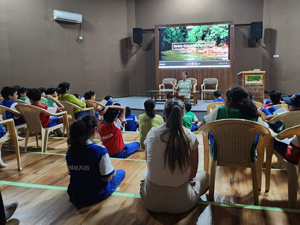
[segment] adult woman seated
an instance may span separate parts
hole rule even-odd
[[[164,123],[164,122],[161,116],[157,114],[155,114],[155,109],[154,111],[155,106],[155,102],[151,100],[146,100],[144,103],[145,113],[139,115],[138,122],[139,122],[140,140],[139,138],[140,145],[143,149],[145,148],[144,143],[144,141],[148,133],[152,127],[156,127]]]
[[[70,84],[66,82],[63,82],[58,85],[58,91],[59,95],[58,100],[72,103],[82,108],[86,108],[86,103],[78,99],[72,94],[70,94]],[[74,109],[74,115],[76,120],[81,117],[85,115],[90,115],[90,111],[81,111],[78,109]],[[95,111],[95,116],[98,121],[99,115],[99,113]]]
[[[170,213],[174,214],[186,212],[196,205],[202,195],[207,191],[209,183],[209,175],[204,171],[197,172],[198,168],[198,141],[195,135],[188,129],[182,126],[182,118],[184,114],[184,106],[183,102],[167,100],[164,110],[164,116],[168,122],[157,127],[151,129],[147,135],[145,142],[146,151],[145,152],[147,164],[147,169],[144,176],[144,180],[141,181],[140,195],[143,203],[148,210],[160,213]]]

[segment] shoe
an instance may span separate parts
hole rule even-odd
[[[14,203],[7,205],[4,206],[5,210],[5,212],[6,220],[10,219],[14,213],[18,206],[18,202],[14,202]]]
[[[21,141],[25,139],[23,138],[19,136],[17,137],[18,141]]]
[[[116,192],[118,192],[120,189],[120,187],[117,187],[115,191]]]
[[[0,162],[0,168],[2,168],[7,167],[7,163],[6,165],[1,159]]]

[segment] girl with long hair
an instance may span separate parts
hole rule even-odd
[[[125,170],[115,170],[111,163],[108,153],[105,147],[101,145],[96,145],[92,140],[94,139],[97,132],[97,121],[95,117],[90,115],[87,115],[82,117],[73,123],[70,129],[70,137],[67,142],[70,146],[67,152],[66,157],[67,164],[70,176],[70,183],[68,187],[68,193],[72,202],[76,204],[91,204],[102,201],[114,192],[125,177]]]
[[[186,212],[197,204],[201,195],[205,193],[208,189],[209,175],[204,171],[197,172],[198,168],[198,141],[195,135],[188,128],[183,127],[182,120],[184,113],[184,105],[182,101],[167,100],[163,113],[166,119],[166,123],[151,129],[147,135],[145,142],[145,153],[147,164],[147,169],[145,173],[144,178],[141,182],[140,194],[143,203],[148,210],[161,213],[171,213],[173,214]]]

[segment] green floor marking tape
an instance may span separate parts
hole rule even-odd
[[[261,210],[273,211],[284,212],[300,213],[300,209],[293,209],[276,207],[266,206],[244,205],[246,204],[230,204],[222,203],[207,201],[199,201],[198,204],[203,205],[210,205],[223,207],[238,208],[246,209]],[[46,185],[34,184],[17,182],[7,181],[0,180],[0,184],[5,185],[22,187],[29,188],[47,189],[50,190],[59,190],[66,191],[67,187],[52,186]],[[135,198],[141,198],[139,194],[129,193],[115,192],[111,195],[116,196],[126,197]]]

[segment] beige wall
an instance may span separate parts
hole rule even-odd
[[[52,87],[57,86],[59,82],[66,81],[71,83],[72,92],[82,94],[86,91],[93,90],[97,92],[99,98],[108,94],[116,96],[127,96],[129,92],[129,78],[135,73],[133,68],[135,64],[134,59],[131,55],[131,41],[127,38],[135,25],[135,0],[112,0],[108,1],[80,0],[25,0],[1,0],[0,5],[0,46],[1,50],[0,61],[1,86],[18,84],[27,87]],[[53,20],[53,9],[69,11],[83,14],[83,20],[81,31],[85,43],[81,44],[76,43],[79,31],[79,24],[59,23]]]

